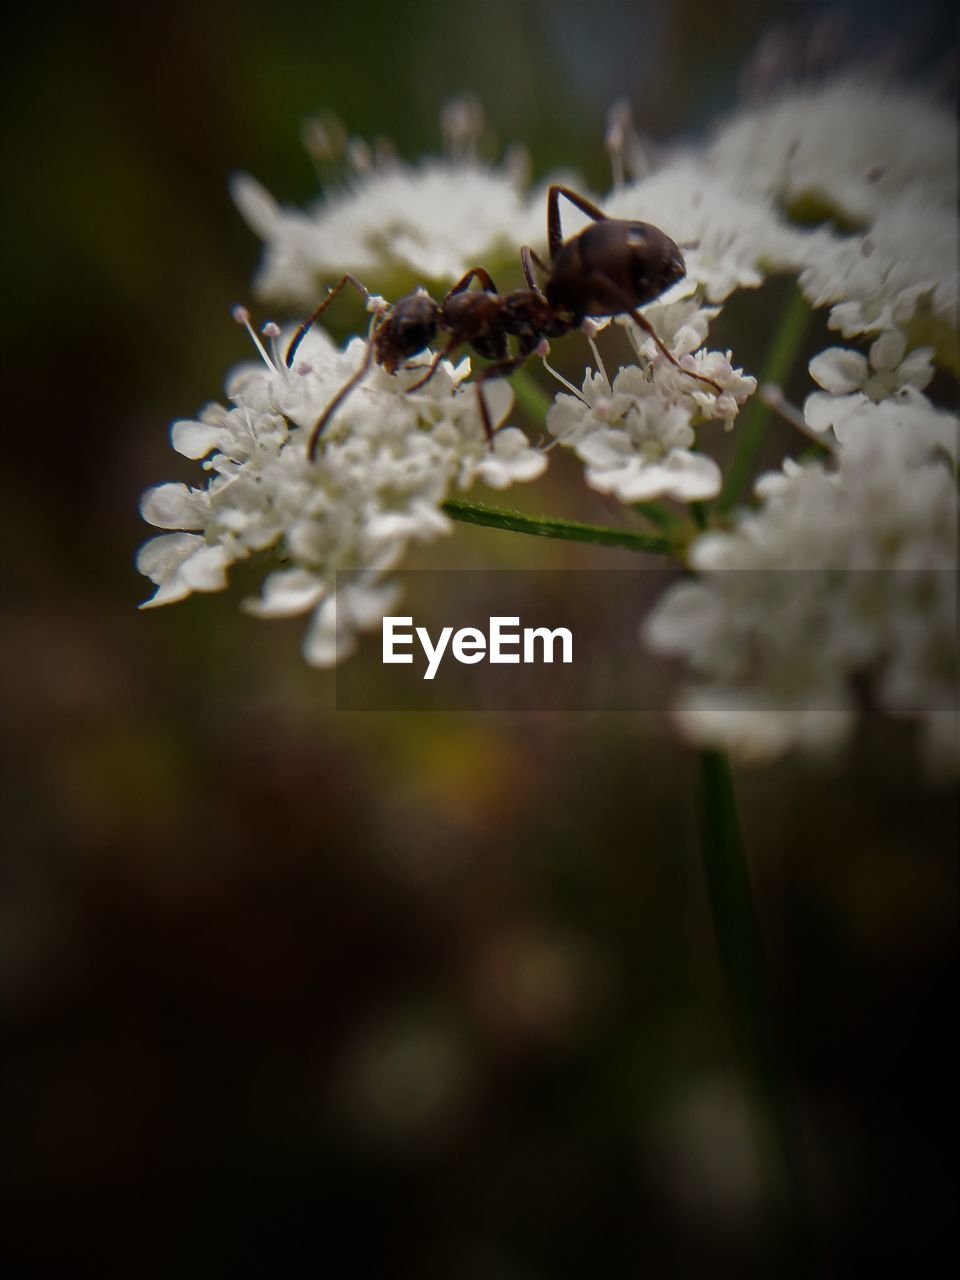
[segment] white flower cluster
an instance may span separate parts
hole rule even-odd
[[[930,101],[846,78],[735,117],[700,149],[674,153],[600,204],[609,216],[654,223],[683,248],[687,276],[642,311],[673,360],[631,319],[620,316],[636,358],[609,377],[589,332],[597,364],[556,398],[547,415],[547,429],[581,458],[589,485],[626,503],[707,501],[721,492],[721,469],[697,447],[699,431],[713,422],[729,430],[757,385],[726,352],[705,349],[709,326],[733,292],[758,288],[772,273],[795,275],[809,304],[830,309],[829,325],[857,346],[830,346],[809,364],[818,389],[790,419],[823,444],[830,463],[788,461],[756,485],[757,508],[690,544],[689,565],[703,576],[672,591],[652,616],[647,635],[656,649],[687,657],[699,677],[677,713],[691,739],[728,746],[743,758],[769,759],[796,745],[826,745],[848,736],[855,719],[849,679],[871,673],[879,703],[923,722],[931,759],[946,760],[955,726],[956,423],[926,400],[935,365],[956,365],[958,287],[956,123]],[[173,445],[211,472],[205,490],[167,484],[145,496],[144,516],[166,532],[142,549],[139,567],[158,584],[154,605],[223,586],[228,565],[272,547],[286,559],[247,608],[265,617],[314,611],[305,651],[311,663],[330,664],[350,651],[356,631],[376,624],[392,600],[391,571],[409,544],[447,531],[442,505],[450,491],[479,479],[496,488],[538,476],[546,460],[512,427],[486,442],[467,370],[445,364],[420,391],[405,394],[420,372],[373,372],[337,411],[313,463],[305,450],[312,427],[363,358],[358,341],[341,353],[315,328],[290,372],[276,359],[235,373],[227,388],[233,408],[209,408],[198,423],[175,423]],[[348,271],[395,298],[419,279],[447,288],[470,267],[483,265],[515,286],[520,244],[543,247],[545,191],[530,196],[518,164],[489,167],[478,158],[482,118],[474,103],[447,111],[447,155],[416,167],[354,145],[352,180],[304,213],[283,209],[249,177],[234,181],[234,199],[266,247],[257,287],[261,296],[305,310],[313,306],[324,284]],[[483,390],[497,423],[509,412],[510,384],[497,381]],[[584,215],[563,205],[566,237],[585,226]],[[812,212],[834,220],[813,230],[789,222]]]
[[[391,376],[378,369],[345,401],[329,425],[315,462],[307,458],[307,440],[321,414],[363,359],[365,343],[356,339],[342,353],[316,328],[302,342],[294,369],[288,370],[277,356],[236,370],[225,388],[233,407],[209,406],[197,421],[177,422],[172,429],[173,448],[189,458],[202,459],[210,477],[205,489],[167,483],[145,493],[141,513],[150,524],[167,531],[142,547],[137,567],[158,586],[147,607],[178,601],[196,591],[217,591],[226,587],[228,566],[273,547],[288,564],[268,574],[260,597],[245,603],[248,611],[264,618],[314,613],[303,650],[309,663],[330,666],[351,652],[358,631],[375,627],[397,596],[387,576],[412,542],[430,540],[449,531],[450,523],[440,507],[453,488],[467,489],[477,479],[497,489],[539,476],[547,461],[515,427],[501,428],[491,446],[486,441],[473,385],[461,385],[469,373],[468,360],[455,369],[447,362],[421,391],[405,393],[421,374],[413,369]],[[494,422],[504,422],[513,400],[508,385],[499,381],[484,390]]]
[[[265,301],[312,310],[326,283],[348,271],[360,276],[371,289],[390,295],[407,291],[414,282],[448,287],[471,267],[482,264],[492,271],[507,264],[516,271],[520,243],[544,244],[545,224],[543,192],[526,192],[526,165],[515,149],[498,168],[483,162],[478,155],[484,120],[476,103],[456,100],[445,109],[446,154],[409,166],[390,151],[376,156],[362,143],[349,156],[353,161],[346,185],[328,193],[306,212],[282,208],[254,178],[240,173],[231,184],[234,201],[250,228],[265,242],[264,258],[254,288]]]
[[[697,424],[718,419],[731,426],[743,401],[756,390],[756,380],[731,367],[731,355],[701,350],[710,318],[717,313],[688,299],[652,304],[644,313],[681,367],[673,366],[657,349],[652,339],[627,320],[628,331],[637,353],[638,364],[621,368],[611,382],[604,370],[587,373],[579,395],[559,394],[547,417],[547,426],[560,442],[573,448],[586,465],[586,481],[594,488],[629,504],[667,497],[686,503],[713,498],[720,490],[722,479],[719,467],[710,457],[692,450]],[[689,375],[693,373],[709,378],[721,388],[721,394]]]
[[[823,226],[794,244],[801,288],[813,306],[830,306],[829,324],[848,338],[869,337],[867,350],[832,346],[812,359],[809,373],[820,388],[809,395],[796,423],[824,445],[829,462],[785,460],[781,471],[756,482],[757,510],[741,513],[732,531],[709,532],[692,542],[687,562],[700,576],[669,591],[649,618],[644,635],[654,650],[686,658],[698,678],[682,697],[675,717],[691,740],[726,748],[743,760],[768,760],[794,748],[826,749],[847,739],[857,720],[852,678],[870,679],[875,702],[888,713],[918,720],[930,770],[949,776],[960,764],[957,705],[957,421],[922,394],[933,378],[933,360],[955,363],[957,326],[956,126],[951,117],[917,96],[847,80],[785,98],[725,125],[706,154],[712,172],[740,184],[745,194],[792,211],[811,205],[862,227],[848,235]]]
[[[866,233],[841,237],[823,234],[800,274],[800,285],[812,306],[831,306],[829,325],[847,338],[892,332],[904,334],[904,341],[914,346],[916,339],[932,338],[945,360],[955,359],[960,291],[956,210],[929,202],[922,191],[907,193],[878,212]]]
[[[902,331],[914,347],[917,334],[949,353],[956,343],[958,306],[957,167],[958,131],[955,117],[915,91],[869,79],[844,77],[832,83],[789,93],[760,111],[745,111],[721,128],[704,157],[712,170],[739,184],[746,193],[802,214],[805,206],[858,228],[855,233],[840,234],[825,228],[810,238],[801,261],[800,284],[812,306],[831,306],[830,325],[846,338]]]
[[[759,478],[756,488],[762,509],[742,515],[733,533],[708,533],[693,543],[688,562],[701,576],[668,591],[647,622],[645,639],[658,652],[686,657],[700,679],[683,696],[676,715],[683,732],[696,741],[725,747],[744,760],[769,760],[794,747],[821,748],[837,744],[849,735],[856,721],[850,677],[873,672],[876,701],[891,714],[916,716],[923,724],[930,765],[941,772],[957,766],[956,532],[956,422],[932,407],[918,391],[908,391],[877,405],[860,392],[833,402],[834,464],[785,462],[782,471]],[[815,398],[806,415],[810,427],[825,428],[825,405]]]

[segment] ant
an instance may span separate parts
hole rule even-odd
[[[406,390],[415,391],[430,381],[443,359],[449,359],[460,346],[469,345],[479,356],[492,361],[475,379],[479,409],[487,439],[492,442],[494,432],[481,383],[511,375],[537,352],[544,354],[546,341],[578,330],[587,318],[627,315],[654,341],[661,354],[675,367],[683,369],[638,309],[658,297],[686,274],[681,249],[659,229],[647,223],[608,218],[595,204],[563,185],[549,187],[547,209],[549,265],[528,246],[521,247],[520,257],[526,288],[501,295],[486,269],[473,266],[438,303],[422,288],[391,305],[383,303],[375,313],[363,363],[329,404],[311,432],[307,450],[309,461],[315,458],[320,437],[337,408],[367,374],[374,361],[391,373],[433,344],[438,332],[449,335],[444,348],[433,358],[425,375]],[[355,277],[347,272],[295,334],[285,356],[290,368],[302,339],[348,284],[369,301],[369,290]],[[568,241],[563,240],[559,202],[561,196],[594,221]],[[720,394],[722,387],[702,374],[681,370]],[[508,336],[517,339],[517,354],[509,355]],[[480,282],[481,290],[469,290],[474,278]],[[545,277],[542,287],[536,272]]]

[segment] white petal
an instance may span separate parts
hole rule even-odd
[[[703,455],[675,448],[662,462],[646,463],[639,457],[633,457],[616,467],[586,467],[586,481],[600,492],[613,493],[623,502],[647,501],[662,496],[670,496],[685,502],[703,500],[714,496],[720,491],[722,476],[719,468],[713,460]]]
[[[179,602],[187,598],[192,594],[192,590],[184,581],[181,575],[177,574],[159,585],[158,589],[151,598],[141,603],[139,609],[144,610],[161,606],[166,604]]]
[[[540,476],[547,467],[547,457],[542,451],[532,448],[523,432],[516,428],[510,427],[501,429],[494,438],[492,451],[487,448],[473,470],[473,475],[493,489],[505,489],[514,483],[530,481]]]
[[[355,649],[355,640],[352,634],[338,631],[336,596],[331,595],[322,602],[315,612],[304,640],[303,651],[308,664],[322,668],[330,667],[349,655]]]
[[[205,546],[186,561],[180,571],[182,577],[192,590],[210,592],[224,589],[227,585],[226,567],[229,562],[226,550],[221,546]]]
[[[141,500],[140,511],[143,518],[154,527],[183,530],[201,530],[205,524],[201,494],[181,483],[169,483],[154,487],[146,492]]]
[[[494,427],[498,427],[506,420],[512,409],[514,400],[514,395],[509,382],[504,379],[489,381],[484,386],[483,391]]]
[[[294,616],[307,611],[319,602],[326,590],[324,583],[315,575],[303,569],[294,568],[272,572],[263,583],[261,597],[248,598],[243,603],[244,610],[258,617],[271,618]]]
[[[152,538],[139,550],[136,560],[136,567],[140,573],[150,578],[153,582],[159,583],[177,571],[185,560],[191,556],[204,545],[204,539],[196,534],[182,533],[160,535]]]
[[[833,395],[844,395],[855,391],[862,387],[869,374],[868,360],[860,353],[846,348],[832,347],[817,355],[810,361],[809,370],[812,377],[826,391]]]
[[[721,618],[722,602],[700,583],[684,582],[669,589],[661,596],[655,608],[646,620],[642,632],[643,638],[654,653],[669,655],[692,655],[715,628]]]
[[[476,476],[491,489],[503,490],[515,483],[527,482],[538,478],[547,468],[547,459],[545,454],[531,448],[523,453],[512,458],[504,459],[489,457],[482,459],[476,468]]]
[[[823,432],[832,427],[836,428],[860,416],[864,407],[872,403],[863,395],[834,396],[819,392],[813,392],[807,397],[803,410],[805,421],[812,431]]]
[[[267,190],[250,175],[238,173],[230,180],[230,193],[237,208],[251,229],[263,238],[268,239],[272,236],[280,221],[280,211],[277,203]]]
[[[877,371],[890,371],[900,364],[904,356],[906,348],[906,340],[902,332],[898,330],[893,330],[883,334],[875,340],[870,349],[870,362]]]
[[[589,465],[598,468],[608,468],[623,465],[634,456],[630,441],[622,430],[600,429],[592,432],[577,444],[576,451],[579,457]]]
[[[934,353],[934,347],[925,347],[916,349],[908,354],[899,365],[898,374],[901,381],[922,390],[928,386],[934,375],[932,360]]]
[[[722,481],[722,473],[714,460],[705,455],[685,450],[674,449],[666,460],[665,469],[671,476],[670,488],[664,492],[680,501],[697,501],[712,498],[720,492]]]
[[[184,456],[193,459],[199,459],[208,455],[221,441],[223,434],[223,428],[196,421],[182,420],[174,423],[171,429],[171,436],[174,449]]]
[[[381,622],[385,614],[397,604],[401,594],[401,587],[397,582],[371,584],[355,583],[349,585],[345,591],[341,588],[337,593],[343,597],[354,628],[360,630],[370,630]]]

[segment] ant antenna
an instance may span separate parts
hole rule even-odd
[[[312,429],[307,446],[307,458],[310,463],[315,461],[319,440],[332,416],[357,385],[361,383],[368,373],[373,360],[375,330],[377,323],[377,315],[372,318],[368,335],[365,354],[360,366],[350,378],[340,389],[324,411]]]
[[[300,325],[293,337],[286,352],[285,363],[288,368],[291,368],[297,351],[304,338],[317,322],[320,317],[348,284],[358,291],[369,304],[371,297],[369,290],[355,277],[347,272],[337,284],[330,289],[325,297],[307,320]]]

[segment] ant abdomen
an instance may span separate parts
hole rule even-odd
[[[555,308],[565,308],[581,316],[602,316],[623,314],[625,297],[635,308],[653,300],[685,275],[685,265],[679,247],[657,227],[647,223],[605,219],[589,226],[561,247],[553,263],[546,289],[548,299]]]

